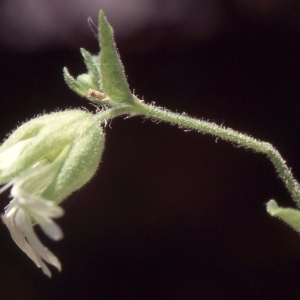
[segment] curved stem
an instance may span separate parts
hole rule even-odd
[[[139,108],[140,114],[152,119],[159,120],[178,125],[186,129],[192,129],[201,132],[211,134],[225,140],[233,142],[246,148],[250,148],[262,153],[265,153],[274,165],[277,171],[290,193],[293,199],[300,208],[300,188],[299,184],[295,179],[291,171],[287,166],[286,163],[277,150],[270,143],[261,141],[240,132],[213,123],[192,118],[187,116],[174,113],[168,111],[157,107],[140,103]]]
[[[183,128],[197,130],[198,132],[207,133],[218,137],[224,140],[230,141],[246,148],[250,148],[258,152],[266,154],[273,164],[288,190],[290,192],[293,199],[300,208],[300,185],[293,176],[292,172],[287,166],[285,161],[281,156],[277,149],[270,144],[271,143],[261,141],[247,135],[226,127],[210,122],[200,120],[168,111],[151,105],[147,105],[140,102],[134,105],[118,106],[104,110],[96,114],[95,117],[101,124],[115,117],[120,116],[125,114],[140,115],[156,120],[163,121],[173,124],[176,124]]]

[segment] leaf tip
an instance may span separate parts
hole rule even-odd
[[[271,216],[276,217],[283,221],[292,228],[299,233],[300,231],[300,211],[296,209],[292,208],[283,208],[278,206],[275,200],[270,200],[267,204],[267,211]]]

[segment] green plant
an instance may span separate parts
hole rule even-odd
[[[140,116],[177,125],[181,128],[210,134],[237,145],[263,153],[270,159],[296,204],[300,207],[300,187],[278,151],[269,143],[261,141],[247,135],[226,127],[180,114],[148,104],[136,97],[129,88],[123,66],[116,48],[113,36],[113,31],[102,10],[99,15],[99,37],[101,50],[99,55],[92,55],[82,48],[81,52],[88,72],[80,75],[75,79],[64,67],[64,77],[66,82],[71,89],[81,96],[101,107],[96,114],[87,113],[80,110],[71,110],[37,117],[19,127],[0,147],[0,184],[5,184],[0,193],[6,189],[12,186],[11,193],[13,199],[7,207],[2,218],[9,229],[13,238],[19,247],[43,270],[46,275],[52,276],[44,261],[55,266],[60,270],[61,266],[59,261],[48,249],[43,246],[35,234],[33,228],[34,224],[39,224],[45,233],[54,240],[59,240],[63,235],[61,230],[51,219],[64,215],[59,203],[73,192],[84,184],[95,174],[104,146],[104,137],[101,126],[109,120],[122,115]],[[293,208],[280,208],[274,200],[270,200],[267,204],[267,210],[271,216],[275,216],[281,219],[296,230],[300,232],[300,211]]]

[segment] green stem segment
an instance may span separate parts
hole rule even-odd
[[[99,112],[94,116],[96,120],[100,123],[104,123],[109,120],[122,115],[131,114],[132,108],[131,106],[123,106],[119,107],[109,108],[100,112]]]
[[[141,115],[151,119],[168,122],[169,123],[178,125],[185,129],[192,129],[203,133],[207,133],[225,140],[233,142],[246,148],[250,148],[258,152],[266,154],[273,164],[284,183],[291,194],[293,199],[300,208],[300,188],[299,184],[294,178],[292,173],[279,153],[270,143],[261,141],[242,133],[213,123],[192,118],[188,116],[175,113],[150,105],[143,104],[142,102],[136,102],[135,105],[131,105],[109,109],[98,114],[96,117],[100,122],[121,115],[126,114]]]
[[[164,121],[181,126],[187,129],[193,129],[204,133],[208,133],[225,140],[233,142],[246,148],[250,148],[259,152],[266,154],[274,165],[277,171],[291,194],[293,199],[300,208],[300,186],[293,176],[285,161],[277,150],[270,143],[261,141],[247,135],[231,129],[232,128],[226,128],[221,125],[196,119],[186,116],[164,110],[153,106],[143,105],[144,110],[143,114],[148,117]]]

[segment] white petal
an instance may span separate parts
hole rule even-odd
[[[19,247],[21,250],[27,254],[29,258],[30,258],[34,261],[37,266],[37,267],[41,267],[40,262],[40,261],[37,257],[32,248],[28,243],[25,238],[24,234],[20,231],[18,227],[15,226],[14,222],[11,222],[11,219],[6,217],[3,214],[2,216],[2,220],[7,226],[14,241]]]
[[[44,199],[44,198],[32,195],[23,190],[18,184],[15,184],[12,189],[11,191],[11,195],[15,198],[17,198],[20,205],[20,206],[24,207],[27,211],[29,211],[32,216],[42,217],[46,217],[57,218],[63,216],[64,212],[64,210],[54,202],[49,200]]]
[[[39,225],[47,236],[53,240],[57,241],[62,239],[64,236],[62,231],[60,227],[50,218],[44,218],[42,219],[37,219]]]
[[[8,204],[5,208],[5,217],[14,219],[14,215],[19,207],[18,206],[14,198],[11,202],[10,200],[9,206]]]
[[[27,139],[17,143],[13,146],[4,151],[5,152],[0,153],[0,171],[10,167],[16,160],[23,150],[29,144],[31,139]]]
[[[28,210],[34,215],[41,216],[39,217],[44,217],[57,218],[63,216],[64,212],[63,208],[57,205],[55,202],[51,201],[41,198],[33,197],[32,201],[31,203],[27,203],[28,207]]]
[[[0,194],[10,187],[12,184],[13,186],[14,181],[13,180],[9,182],[3,186],[0,190]]]
[[[52,277],[52,273],[51,272],[45,263],[41,261],[41,267],[44,274],[51,278]]]
[[[28,222],[32,221],[28,219],[24,221],[22,220],[16,219],[16,223],[18,227],[22,228],[22,230],[24,233],[28,242],[31,246],[36,254],[42,258],[45,261],[54,266],[60,271],[61,269],[61,265],[57,257],[42,244],[35,233],[32,226],[28,226]],[[23,228],[21,227],[24,226]]]

